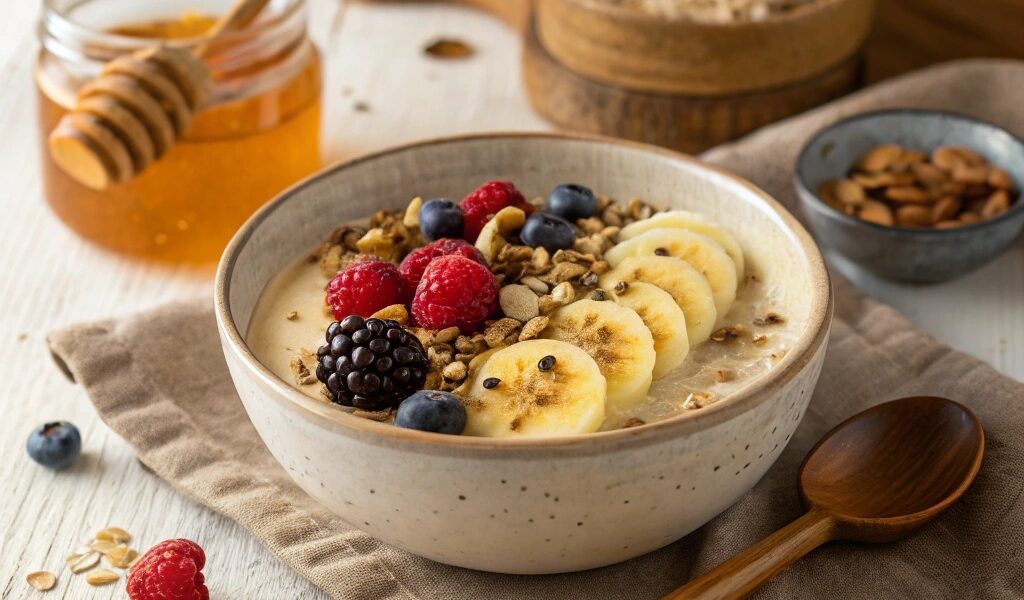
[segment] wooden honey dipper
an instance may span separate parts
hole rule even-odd
[[[239,0],[203,35],[207,41],[192,50],[161,44],[114,59],[105,65],[99,77],[84,86],[78,94],[75,107],[62,118],[49,137],[49,149],[52,158],[67,174],[88,187],[99,190],[131,179],[164,155],[188,128],[196,112],[201,109],[211,94],[212,78],[201,59],[212,51],[210,41],[221,34],[246,28],[271,0]]]

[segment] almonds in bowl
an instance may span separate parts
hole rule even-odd
[[[1024,230],[1024,204],[1018,200],[1024,173],[1024,141],[994,125],[958,114],[912,109],[890,109],[852,116],[826,127],[811,138],[797,158],[795,185],[804,215],[819,244],[842,270],[859,268],[886,279],[918,283],[946,281],[970,272],[1001,254]]]
[[[929,153],[895,144],[884,144],[873,147],[853,165],[845,178],[824,181],[818,188],[818,196],[829,205],[842,212],[879,225],[918,228],[933,227],[943,229],[975,224],[1005,214],[1019,196],[1007,171],[989,163],[985,156],[969,148],[960,146],[941,146]]]

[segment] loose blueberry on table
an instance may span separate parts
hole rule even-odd
[[[27,443],[27,452],[32,459],[41,465],[54,469],[61,469],[67,467],[79,456],[81,449],[81,437],[79,431],[73,424],[66,422],[49,422],[39,427],[30,434]]]

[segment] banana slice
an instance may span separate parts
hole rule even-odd
[[[526,218],[525,211],[515,207],[505,207],[493,216],[484,226],[477,238],[474,245],[481,252],[488,262],[494,261],[501,249],[508,243],[507,238],[522,228]]]
[[[604,422],[606,382],[596,362],[582,349],[561,341],[536,339],[517,343],[494,352],[476,372],[463,394],[467,415],[466,435],[493,437],[547,437],[595,432]]]
[[[540,333],[539,337],[567,342],[587,352],[596,362],[607,383],[606,403],[610,407],[627,408],[643,400],[651,384],[656,360],[653,337],[638,314],[626,306],[613,302],[584,299],[562,307],[550,314],[549,326]]]
[[[737,272],[734,262],[719,244],[707,236],[684,229],[656,228],[647,231],[618,244],[606,252],[604,257],[612,266],[616,266],[626,258],[633,256],[672,256],[688,262],[704,275],[708,280],[712,290],[718,315],[725,315],[735,300],[737,288]]]
[[[733,236],[723,229],[701,215],[683,210],[674,210],[656,214],[647,219],[635,222],[624,227],[619,234],[619,241],[628,240],[652,229],[663,228],[685,229],[708,237],[719,243],[734,262],[738,280],[742,281],[745,273],[745,261],[743,251]]]
[[[636,281],[618,287],[617,291],[612,292],[617,302],[634,310],[641,318],[652,334],[656,356],[653,377],[657,379],[666,375],[680,365],[685,359],[689,351],[689,341],[686,328],[685,314],[669,293],[652,284]]]
[[[636,281],[650,283],[669,293],[685,314],[687,333],[691,347],[708,339],[718,316],[711,287],[706,278],[690,264],[678,258],[667,256],[642,256],[626,258],[616,267],[602,276],[600,280],[601,287],[605,289],[614,289],[616,284],[621,281],[629,283]]]

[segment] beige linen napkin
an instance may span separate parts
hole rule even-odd
[[[760,598],[1022,598],[1024,589],[1024,386],[970,357],[937,343],[887,306],[861,296],[838,276],[836,319],[821,380],[801,426],[773,470],[737,504],[695,533],[664,549],[620,565],[577,574],[537,577],[493,575],[440,565],[391,548],[334,519],[297,488],[264,448],[235,394],[220,353],[210,301],[172,305],[139,316],[74,327],[50,335],[53,352],[88,393],[103,420],[133,446],[143,462],[185,494],[242,524],[284,561],[334,597],[359,600],[398,599],[657,598],[798,516],[802,509],[795,488],[796,468],[811,445],[836,423],[876,402],[906,395],[941,395],[965,403],[976,411],[988,433],[987,453],[979,478],[961,502],[910,540],[883,546],[838,542],[819,550],[781,574],[755,595]],[[705,157],[754,181],[790,207],[796,206],[790,176],[797,150],[811,133],[846,114],[887,106],[914,106],[958,110],[1024,133],[1024,64],[1010,61],[975,61],[935,67],[867,90],[709,152]]]

